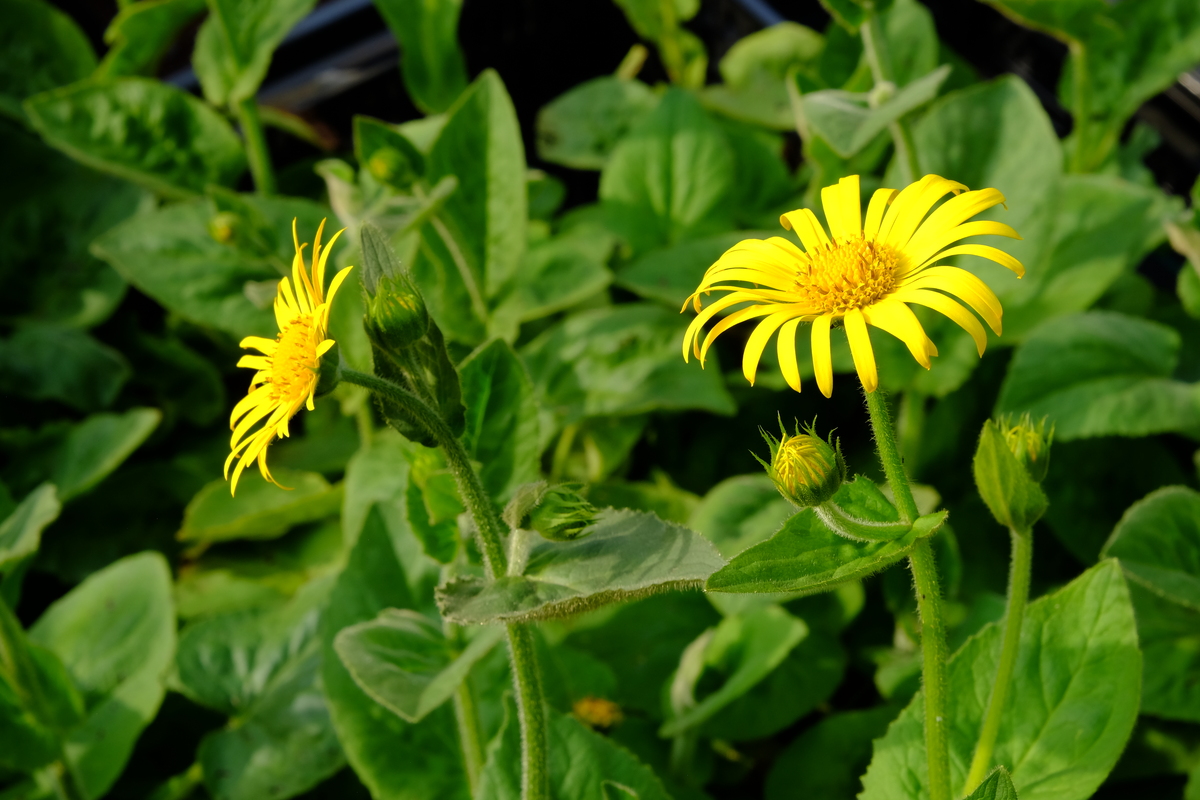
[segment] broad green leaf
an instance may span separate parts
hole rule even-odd
[[[788,653],[808,635],[808,628],[804,623],[777,606],[767,606],[743,616],[726,617],[717,627],[706,632],[687,648],[671,688],[671,701],[674,713],[658,731],[661,737],[676,737],[702,724],[730,703],[745,694],[781,664]],[[700,699],[695,696],[696,684],[707,667],[722,673],[725,679],[718,689]]]
[[[206,426],[227,413],[233,403],[227,403],[223,377],[215,364],[176,336],[141,334],[125,346],[126,352],[139,366],[138,375],[139,383],[144,382],[152,392],[154,404],[160,406],[166,418],[179,417],[197,426]],[[278,460],[281,465],[292,466]]]
[[[1142,713],[1165,719],[1200,723],[1200,612],[1176,603],[1147,588],[1138,582],[1130,582],[1130,589],[1137,621],[1138,639],[1144,658],[1141,705]]]
[[[0,390],[6,394],[36,401],[52,400],[82,411],[89,411],[107,407],[113,403],[122,387],[131,375],[130,366],[121,353],[101,343],[83,331],[56,325],[31,325],[17,330],[6,340],[0,340]]]
[[[1118,558],[1127,575],[1145,588],[1171,601],[1200,611],[1200,494],[1186,487],[1176,486],[1158,490],[1132,506],[1116,527],[1101,553],[1101,558]]]
[[[549,743],[549,781],[552,797],[580,800],[609,800],[614,797],[623,800],[666,800],[670,798],[654,772],[623,747],[608,738],[589,729],[576,719],[547,708],[547,739]],[[488,746],[487,758],[476,793],[477,800],[521,800],[521,743],[515,703],[509,694],[504,701],[505,716],[501,730]]]
[[[202,200],[168,206],[148,214],[134,217],[100,237],[93,245],[93,253],[109,263],[132,284],[170,310],[195,323],[220,329],[237,338],[252,335],[273,337],[277,328],[270,306],[278,279],[290,266],[294,253],[291,231],[293,217],[298,219],[297,230],[309,242],[326,211],[310,201],[293,198],[244,198],[271,227],[273,252],[267,252],[234,236],[230,242],[216,241],[207,228],[215,213],[210,202]]]
[[[1200,428],[1200,388],[1170,378],[1177,364],[1180,341],[1178,333],[1164,325],[1111,312],[1098,311],[1049,321],[1035,329],[1015,353],[997,402],[997,413],[1030,411],[1034,417],[1048,416],[1055,425],[1056,439],[1067,440],[1110,435],[1139,436],[1168,431],[1186,431]]]
[[[127,77],[108,80],[87,81],[33,96],[24,105],[31,122],[48,143],[90,167],[130,180],[166,197],[179,198],[201,193],[208,184],[231,185],[246,167],[241,142],[222,116],[198,99],[167,84],[147,79]]]
[[[984,424],[973,462],[973,471],[978,492],[998,523],[1029,536],[1033,525],[1045,512],[1048,502],[1045,494],[1026,468],[1011,451],[998,424],[990,420]]]
[[[498,502],[506,502],[520,485],[538,479],[540,472],[539,422],[534,390],[524,366],[508,344],[501,340],[493,340],[474,352],[459,365],[464,403],[467,409],[467,426],[462,438],[467,454],[482,465],[478,475],[488,491]]]
[[[424,155],[406,137],[389,124],[366,116],[359,115],[354,117],[353,124],[355,156],[362,168],[369,170],[374,177],[400,191],[408,190],[414,181],[425,173]]]
[[[870,108],[867,95],[829,89],[802,95],[800,106],[809,135],[816,135],[825,140],[840,157],[849,158],[860,152],[892,123],[935,98],[941,85],[950,74],[950,66],[944,65],[897,91],[895,95],[876,108]]]
[[[739,593],[748,592],[793,592],[807,594],[829,591],[840,584],[873,574],[905,557],[920,540],[935,533],[945,520],[946,511],[920,517],[907,534],[887,542],[864,542],[847,539],[829,530],[811,510],[807,509],[795,515],[771,538],[744,551],[733,558],[727,566],[712,575],[705,584],[706,591]]]
[[[881,15],[881,29],[886,41],[887,54],[892,66],[893,79],[900,87],[906,87],[932,72],[943,59],[939,57],[939,42],[931,10],[917,0],[892,0]]]
[[[642,38],[654,41],[660,40],[669,29],[692,18],[698,12],[700,5],[699,0],[669,0],[665,3],[655,0],[616,0],[616,4],[622,9],[632,27]]]
[[[1123,749],[1137,718],[1142,666],[1129,593],[1117,562],[1111,559],[1096,566],[1059,591],[1035,601],[1027,608],[1006,716],[1002,719],[994,761],[1011,769],[1012,781],[1023,800],[1080,800],[1091,796],[1109,773]],[[953,698],[948,725],[952,787],[962,787],[993,682],[1003,634],[1000,625],[993,622],[968,641],[949,661],[949,697]],[[924,699],[919,693],[875,745],[875,756],[863,780],[862,800],[911,799],[925,793],[926,767],[922,714]]]
[[[457,28],[463,0],[377,0],[375,6],[401,45],[401,74],[410,97],[418,108],[427,114],[446,111],[467,87],[467,73],[463,55],[457,43]]]
[[[97,71],[97,75],[107,77],[130,75],[153,75],[161,58],[180,31],[205,10],[205,0],[142,0],[122,6],[105,31],[105,41],[110,47]]]
[[[385,710],[358,687],[332,647],[336,634],[345,627],[374,619],[384,608],[412,608],[413,602],[404,571],[389,538],[388,530],[378,511],[370,510],[344,571],[337,580],[321,622],[320,633],[323,646],[322,681],[330,714],[347,759],[376,800],[425,800],[433,797],[451,800],[467,800],[468,793],[451,710],[442,707],[428,716],[419,726],[410,724]]]
[[[613,479],[587,487],[587,499],[596,507],[626,508],[653,513],[663,520],[685,525],[700,501],[698,496],[673,484],[665,473],[657,472],[654,481],[634,482]]]
[[[685,364],[680,357],[679,343],[687,321],[674,312],[647,304],[627,304],[577,313],[543,333],[523,348],[521,354],[533,379],[544,414],[552,414],[557,424],[573,424],[587,417],[640,414],[655,410],[700,409],[719,414],[732,414],[735,408],[721,377],[718,365],[709,360],[708,369],[701,369],[697,363]]]
[[[26,557],[36,552],[40,543],[41,532],[58,517],[61,507],[60,501],[56,496],[56,487],[52,484],[42,484],[25,498],[0,524],[0,573],[6,572]]]
[[[723,56],[718,66],[726,87],[741,99],[745,94],[766,95],[764,99],[769,98],[776,111],[772,115],[761,119],[781,122],[790,128],[794,123],[784,82],[794,70],[812,82],[819,81],[816,70],[818,60],[826,45],[824,37],[812,29],[790,21],[785,21],[741,37]]]
[[[70,431],[56,456],[57,465],[51,479],[58,487],[60,500],[65,501],[92,488],[121,464],[142,444],[160,422],[162,415],[157,409],[135,408],[121,414],[93,414]]]
[[[599,195],[612,226],[637,253],[708,233],[715,233],[732,227],[727,201],[735,183],[734,159],[731,149],[717,123],[708,117],[694,96],[674,88],[663,97],[657,108],[620,141],[602,170]]]
[[[286,798],[304,793],[343,768],[346,762],[330,719],[321,690],[321,653],[318,643],[314,639],[303,657],[292,660],[283,667],[268,689],[243,716],[239,717],[225,729],[209,734],[201,741],[197,757],[203,769],[206,788],[214,800],[257,800],[264,797]]]
[[[626,80],[613,76],[601,76],[577,85],[542,108],[537,117],[537,153],[541,160],[577,169],[599,170],[604,167],[617,144],[659,104],[659,98],[649,86],[635,79]]]
[[[83,711],[83,702],[61,663],[53,653],[28,643],[19,623],[5,604],[0,603],[0,645],[4,648],[6,664],[0,671],[0,755],[0,768],[13,773],[32,772],[59,759],[61,742],[56,730],[78,721]],[[49,713],[56,710],[70,713],[72,717],[49,718]]]
[[[442,632],[441,625],[416,612],[396,609],[386,609],[373,620],[343,629],[334,640],[335,650],[359,687],[379,703],[408,722],[419,722],[452,696],[477,661],[485,656],[504,636],[504,627],[497,626],[483,627],[462,651],[458,652]]]
[[[96,56],[86,36],[69,16],[44,0],[4,0],[0,5],[0,17],[6,21],[0,33],[0,113],[22,121],[25,117],[21,103],[29,96],[86,78],[96,66]]]
[[[341,507],[343,494],[341,486],[331,486],[320,474],[282,469],[273,470],[274,478],[290,492],[264,480],[255,469],[248,469],[240,479],[237,496],[231,496],[228,482],[222,478],[210,482],[191,500],[185,510],[183,522],[177,536],[180,540],[210,543],[235,539],[267,539],[279,537],[295,525],[318,520],[336,513]]]
[[[784,751],[777,756],[766,779],[765,800],[790,800],[796,797],[854,797],[861,788],[859,777],[870,761],[872,740],[883,736],[898,711],[893,707],[881,706],[867,710],[838,712],[825,718],[793,740]]]
[[[169,566],[160,554],[148,552],[124,558],[95,573],[50,607],[29,631],[31,641],[50,650],[60,658],[87,701],[86,718],[65,736],[63,747],[70,770],[83,796],[91,800],[103,796],[121,773],[142,730],[155,717],[165,691],[163,682],[175,650],[175,623]]]
[[[287,34],[315,5],[315,0],[208,0],[210,15],[197,34],[193,65],[207,100],[215,105],[233,105],[254,95],[265,76],[275,50]]]
[[[995,768],[973,792],[965,800],[1017,800],[1018,796],[1009,773],[1002,765]]]
[[[468,624],[537,619],[569,615],[608,603],[645,596],[659,591],[698,587],[707,576],[722,566],[723,560],[713,546],[693,532],[642,512],[607,510],[600,513],[588,536],[568,542],[552,542],[540,539],[533,545],[524,574],[502,577],[489,584],[473,578],[459,578],[438,589],[439,606],[446,618]]]
[[[780,529],[796,511],[781,495],[766,474],[751,474],[728,478],[712,488],[689,517],[688,527],[701,533],[714,544],[725,558],[732,558],[749,547],[763,541]]]
[[[645,299],[659,301],[675,312],[699,284],[705,272],[729,248],[746,238],[766,238],[774,233],[748,231],[735,231],[690,240],[647,251],[619,270],[614,280],[617,284],[636,293]]]

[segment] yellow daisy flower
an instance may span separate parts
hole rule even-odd
[[[277,437],[289,437],[289,421],[304,405],[311,411],[319,377],[320,359],[336,342],[326,338],[330,303],[352,266],[344,268],[333,277],[327,298],[323,291],[326,262],[333,244],[343,231],[338,231],[322,251],[321,242],[324,220],[319,227],[313,244],[311,274],[306,268],[294,221],[293,234],[295,249],[291,280],[285,277],[280,281],[274,307],[279,332],[274,340],[253,336],[243,338],[240,347],[258,350],[262,355],[243,355],[237,366],[256,370],[247,396],[237,403],[231,414],[231,452],[225,463],[224,475],[229,480],[231,464],[237,461],[232,474],[231,493],[235,493],[239,477],[246,466],[256,460],[263,478],[277,485],[266,464],[267,446]],[[265,423],[255,431],[250,430],[265,417]]]
[[[967,221],[977,214],[1005,201],[997,189],[969,191],[965,185],[934,175],[928,175],[901,191],[880,188],[871,197],[864,221],[861,211],[859,176],[852,176],[822,190],[822,203],[830,229],[828,235],[811,210],[801,209],[781,215],[782,226],[797,233],[804,249],[781,237],[744,240],[728,250],[708,271],[689,300],[699,314],[688,327],[683,346],[685,362],[691,349],[702,364],[712,341],[728,328],[746,320],[764,318],[751,333],[743,354],[743,374],[752,385],[761,355],[772,334],[779,332],[777,347],[782,373],[793,390],[801,391],[796,349],[797,327],[802,322],[811,322],[812,355],[818,387],[827,398],[832,393],[831,326],[839,320],[845,326],[855,366],[867,393],[878,388],[877,370],[867,325],[878,327],[902,340],[918,362],[928,369],[938,351],[907,304],[923,305],[949,317],[973,337],[981,356],[986,346],[986,334],[978,319],[948,294],[964,300],[999,336],[1002,310],[996,295],[972,272],[936,263],[954,255],[977,255],[994,261],[1022,276],[1025,270],[1018,260],[997,248],[978,244],[951,245],[967,237],[989,234],[1021,239],[1010,226],[994,221]],[[721,311],[749,302],[717,323],[700,343],[703,325]],[[701,295],[715,290],[730,292],[702,310]],[[951,193],[955,195],[930,213],[939,200]]]

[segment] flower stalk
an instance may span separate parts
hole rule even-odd
[[[888,85],[895,88],[895,76],[878,12],[871,6],[860,30],[864,51],[876,88]],[[922,174],[911,132],[902,118],[889,124],[889,131],[893,139],[901,177],[905,183],[910,183]]]
[[[931,540],[923,539],[917,544],[909,558],[914,581],[921,626],[921,639],[923,658],[924,724],[929,777],[930,800],[950,800],[949,763],[947,735],[948,726],[946,697],[948,689],[946,660],[948,656],[940,586]],[[880,392],[865,392],[869,414],[879,456],[903,520],[911,524],[919,514],[896,442],[894,432],[885,399]]]
[[[242,100],[237,103],[234,110],[243,134],[248,162],[257,192],[264,195],[276,194],[277,188],[275,178],[262,122],[255,99],[251,97]]]

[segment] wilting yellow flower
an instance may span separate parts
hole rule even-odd
[[[927,368],[938,351],[907,304],[922,305],[940,312],[965,329],[974,339],[981,356],[987,339],[979,320],[944,291],[964,300],[999,336],[1002,310],[996,295],[972,272],[936,263],[954,255],[979,255],[1023,275],[1021,262],[995,247],[977,244],[950,245],[968,237],[987,234],[1021,238],[1010,226],[994,221],[968,221],[975,215],[1005,201],[997,189],[970,191],[963,184],[930,174],[903,190],[880,189],[875,192],[862,219],[859,176],[852,176],[822,190],[822,203],[830,230],[828,236],[811,210],[801,209],[781,215],[781,225],[796,232],[804,246],[803,251],[785,238],[747,239],[730,248],[706,273],[695,293],[687,299],[699,313],[687,330],[683,346],[685,362],[691,349],[702,362],[715,337],[737,323],[764,317],[750,336],[743,354],[743,374],[753,384],[761,355],[772,334],[778,331],[778,356],[784,378],[796,392],[801,389],[796,350],[797,325],[811,321],[812,356],[818,387],[827,398],[832,394],[831,325],[838,320],[845,326],[855,366],[866,392],[878,387],[877,369],[867,325],[878,327],[902,340],[918,362]],[[717,313],[746,302],[753,303],[726,316],[699,342],[703,325]],[[715,290],[731,292],[702,310],[701,295]],[[957,195],[928,213],[948,192]]]
[[[264,479],[279,485],[272,477],[266,463],[267,446],[277,437],[289,437],[289,421],[304,405],[311,411],[319,377],[320,359],[336,342],[326,338],[330,305],[337,290],[352,267],[342,268],[331,281],[327,298],[323,292],[326,262],[340,230],[322,251],[321,242],[324,220],[318,229],[313,246],[311,272],[306,268],[294,221],[293,234],[295,249],[291,281],[286,276],[280,281],[274,307],[279,332],[274,340],[253,336],[243,338],[240,347],[257,350],[263,355],[245,355],[239,361],[237,366],[255,369],[248,395],[236,404],[231,414],[231,452],[225,463],[225,477],[229,480],[231,463],[238,460],[232,474],[231,493],[235,492],[238,480],[244,468],[256,460]],[[265,423],[255,431],[250,430],[265,417]]]

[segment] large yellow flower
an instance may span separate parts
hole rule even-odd
[[[749,337],[743,356],[743,374],[753,385],[759,360],[771,335],[778,331],[778,356],[784,378],[796,392],[801,389],[796,350],[797,325],[811,321],[811,350],[818,386],[825,397],[831,396],[833,377],[830,343],[830,327],[839,320],[845,327],[856,369],[866,391],[873,392],[878,386],[877,370],[867,325],[878,327],[902,340],[917,361],[927,368],[938,351],[907,304],[927,306],[952,319],[972,336],[982,356],[987,336],[977,317],[949,296],[951,292],[970,306],[999,336],[1002,310],[996,295],[972,272],[936,263],[954,255],[977,255],[994,261],[1023,276],[1022,263],[997,248],[979,244],[952,245],[968,237],[986,234],[1020,238],[1010,226],[994,221],[968,221],[977,214],[1005,201],[996,189],[969,191],[963,184],[930,174],[903,190],[880,189],[875,192],[862,219],[859,176],[852,176],[822,190],[822,203],[830,229],[828,236],[811,210],[802,209],[781,215],[781,224],[799,235],[803,251],[785,238],[747,239],[730,248],[706,273],[695,293],[687,299],[699,313],[687,330],[683,346],[684,360],[692,350],[702,363],[714,339],[734,324],[764,317]],[[699,342],[704,324],[721,311],[750,302],[726,316]],[[716,290],[730,293],[702,309],[701,295]],[[956,195],[929,213],[942,197]]]
[[[289,437],[289,421],[304,405],[311,411],[319,377],[320,359],[336,342],[326,338],[330,305],[337,290],[352,267],[342,268],[331,281],[327,298],[323,292],[326,262],[340,230],[322,251],[321,242],[324,220],[319,227],[313,244],[311,274],[305,264],[294,221],[293,234],[295,249],[291,280],[285,277],[280,281],[274,307],[279,332],[274,340],[253,336],[243,338],[240,347],[257,350],[263,355],[246,355],[239,360],[238,366],[256,370],[247,396],[237,403],[231,414],[231,452],[225,463],[224,476],[229,480],[231,463],[238,461],[232,472],[231,494],[235,492],[240,475],[246,466],[256,460],[264,478],[277,485],[266,464],[267,446],[277,437]],[[265,423],[256,430],[250,430],[265,417]]]

